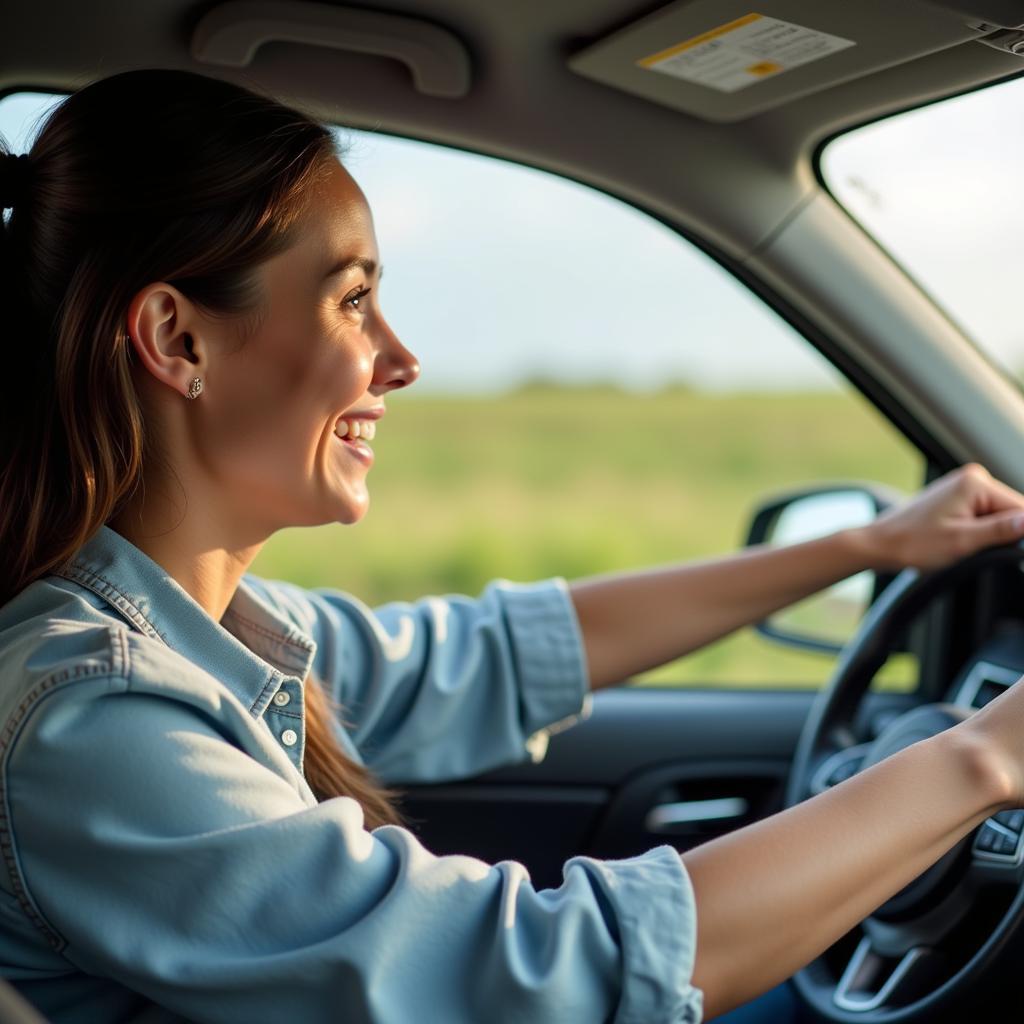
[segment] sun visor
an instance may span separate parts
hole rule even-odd
[[[709,121],[732,122],[768,110],[798,97],[980,37],[991,28],[956,10],[921,0],[757,0],[683,0],[624,27],[572,56],[568,66],[578,74]]]

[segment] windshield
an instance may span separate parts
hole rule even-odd
[[[1024,76],[886,119],[841,135],[822,150],[821,171],[826,184],[848,211],[933,297],[972,339],[1018,382],[1024,381],[1024,321],[1020,303],[1024,213],[1021,182],[1024,175]]]

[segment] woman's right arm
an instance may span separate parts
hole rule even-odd
[[[787,810],[691,850],[682,857],[693,884],[698,910],[697,949],[693,983],[704,991],[706,1016],[711,1017],[757,996],[808,963],[938,859],[993,812],[1024,803],[1019,780],[1021,742],[1017,741],[1016,767],[1005,741],[1024,734],[1024,685],[1019,693],[1011,691],[964,723],[907,748],[844,783]]]

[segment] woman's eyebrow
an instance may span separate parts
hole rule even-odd
[[[353,268],[357,267],[363,270],[367,275],[372,277],[377,272],[382,275],[383,267],[378,268],[376,261],[368,257],[360,256],[354,256],[343,260],[329,268],[324,276],[324,280]]]

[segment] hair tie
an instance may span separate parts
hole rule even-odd
[[[29,154],[3,154],[0,158],[0,209],[11,208],[22,202],[28,191],[30,172]]]

